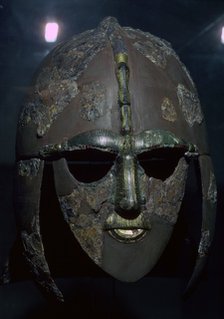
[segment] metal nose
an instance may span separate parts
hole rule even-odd
[[[137,217],[140,213],[140,201],[138,180],[137,171],[137,164],[136,159],[130,155],[126,155],[121,157],[117,161],[117,178],[116,182],[115,205],[115,211],[122,217],[128,219],[133,219]]]

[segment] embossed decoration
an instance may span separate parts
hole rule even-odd
[[[106,100],[105,95],[105,87],[101,84],[98,82],[94,82],[92,83],[83,85],[82,89],[81,90],[81,113],[80,115],[82,119],[89,121],[94,121],[101,117],[106,106],[105,104]]]
[[[20,176],[27,177],[32,177],[37,176],[38,172],[39,172],[41,160],[36,158],[35,159],[23,160],[19,161],[18,164],[18,173]]]
[[[159,43],[154,43],[150,41],[142,42],[138,41],[133,44],[136,49],[140,52],[153,63],[161,67],[161,68],[165,68],[166,67],[167,59],[168,56],[171,55],[171,51],[169,49],[162,41]]]
[[[172,102],[169,98],[165,97],[162,102],[161,106],[162,116],[165,120],[172,122],[175,122],[177,119],[177,114],[174,106]]]
[[[47,133],[53,122],[70,102],[79,92],[76,81],[87,67],[95,55],[105,47],[106,41],[105,28],[102,27],[97,29],[88,31],[83,33],[77,37],[72,38],[67,44],[60,45],[54,49],[52,53],[50,54],[51,60],[50,66],[43,68],[38,76],[34,90],[34,93],[26,102],[20,117],[19,124],[21,126],[25,126],[31,122],[37,125],[37,134],[40,138]]]
[[[137,41],[133,43],[134,47],[153,63],[162,68],[165,68],[167,63],[167,58],[171,55],[175,56],[176,58],[176,55],[171,46],[170,43],[155,36],[147,32],[144,32],[140,30],[134,30],[131,28],[125,28],[128,37]]]
[[[37,134],[39,137],[44,136],[49,129],[52,123],[63,110],[78,93],[77,83],[69,80],[63,80],[61,81],[51,82],[48,87],[48,89],[43,90],[37,93],[35,93],[33,101],[27,103],[21,114],[20,123],[21,126],[27,125],[30,121],[37,125]]]
[[[189,125],[191,128],[195,123],[200,124],[201,124],[203,120],[203,115],[201,109],[200,102],[196,93],[194,93],[187,89],[183,84],[179,84],[177,88],[177,93],[179,104],[181,108],[186,121]]]
[[[136,41],[134,45],[137,49],[140,52],[154,63],[163,68],[165,69],[168,56],[173,55],[179,63],[191,84],[194,89],[195,85],[191,77],[189,72],[184,64],[179,58],[175,52],[172,48],[171,44],[167,41],[163,39],[161,39],[155,36],[148,32],[144,32],[141,30],[137,29],[135,30],[129,27],[124,28],[127,33],[128,38],[129,38]],[[143,37],[150,40],[147,42],[142,42],[142,37]],[[154,43],[154,48],[153,46],[151,43]],[[154,50],[154,53],[152,53],[152,50]]]
[[[207,196],[207,198],[210,202],[215,203],[217,202],[217,190],[215,177],[213,173],[211,171],[210,173],[210,179],[208,191]]]
[[[198,253],[199,257],[203,257],[208,255],[209,250],[211,243],[210,234],[209,230],[204,230],[203,232],[202,230],[201,239],[199,244]]]

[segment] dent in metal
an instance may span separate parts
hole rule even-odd
[[[179,104],[181,108],[185,119],[191,128],[195,123],[200,124],[201,124],[203,120],[203,115],[201,109],[200,102],[198,97],[197,94],[189,90],[182,84],[178,84],[177,91],[177,95],[179,103]]]
[[[92,82],[88,84],[83,85],[80,91],[81,97],[81,111],[80,115],[82,119],[89,121],[94,121],[101,117],[106,107],[106,97],[105,95],[106,91],[104,85],[96,81],[97,82]]]
[[[33,158],[29,160],[22,160],[18,162],[18,172],[19,176],[32,177],[37,176],[40,168],[41,162],[41,160],[36,158]]]
[[[167,97],[165,97],[162,102],[161,106],[162,116],[165,120],[172,122],[175,122],[177,119],[177,114],[174,105],[171,100]]]

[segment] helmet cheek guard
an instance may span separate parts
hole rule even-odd
[[[201,155],[198,159],[200,171],[200,175],[202,188],[202,217],[201,234],[200,241],[198,247],[198,253],[193,272],[185,292],[186,295],[189,294],[194,287],[200,277],[200,275],[203,270],[207,260],[209,253],[212,240],[214,233],[215,219],[216,211],[217,193],[216,184],[212,162],[210,156],[206,155]]]
[[[135,281],[150,271],[157,262],[168,242],[177,219],[184,194],[189,162],[193,158],[199,165],[202,190],[202,216],[201,237],[198,248],[198,255],[193,273],[187,288],[189,292],[198,280],[208,255],[214,231],[216,203],[216,187],[214,173],[205,138],[205,129],[200,104],[194,84],[187,71],[168,43],[150,34],[130,28],[121,28],[115,18],[105,18],[97,29],[88,31],[56,47],[44,61],[35,80],[33,90],[28,97],[20,117],[17,135],[17,159],[15,189],[16,216],[23,245],[25,258],[36,282],[45,293],[52,298],[63,301],[63,297],[51,276],[44,252],[39,223],[39,210],[44,163],[49,160],[53,164],[55,188],[64,218],[82,248],[97,265],[116,278],[125,281]]]
[[[25,259],[33,275],[34,279],[42,291],[46,293],[51,298],[55,298],[60,301],[63,301],[63,297],[51,276],[49,268],[44,253],[44,249],[40,232],[39,217],[39,206],[40,202],[42,178],[44,166],[44,161],[38,158],[33,158],[26,160],[21,160],[17,162],[16,170],[15,191],[16,201],[15,199],[16,209],[17,225],[18,225],[23,246]]]

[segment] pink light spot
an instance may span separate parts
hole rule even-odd
[[[53,22],[49,23],[47,23],[45,27],[45,38],[46,42],[56,42],[57,40],[59,28],[59,25],[57,23]]]

